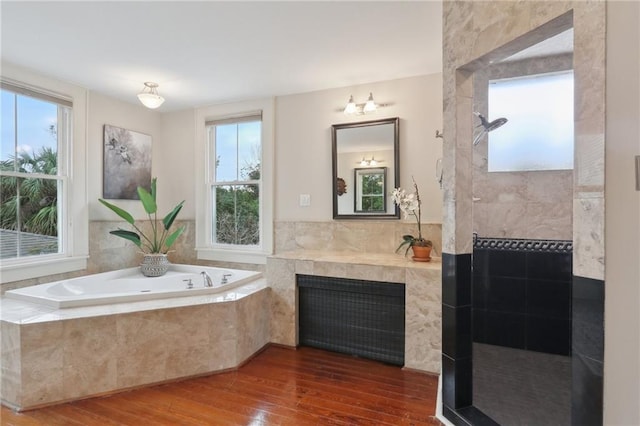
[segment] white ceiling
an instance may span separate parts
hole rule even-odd
[[[442,1],[278,2],[178,2],[96,2],[20,2],[0,1],[2,59],[131,103],[137,102],[136,96],[146,80],[159,83],[159,92],[167,99],[159,111],[169,111],[236,100],[284,95],[441,72],[442,66]]]

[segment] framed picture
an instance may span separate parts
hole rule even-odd
[[[136,187],[141,186],[150,189],[151,178],[152,148],[152,136],[105,124],[104,129],[104,164],[103,187],[103,199],[139,199]]]

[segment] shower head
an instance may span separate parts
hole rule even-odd
[[[477,127],[482,127],[481,131],[475,138],[472,145],[477,145],[482,137],[487,133],[496,129],[500,127],[505,124],[508,120],[504,117],[488,122],[484,116],[478,112],[473,112],[479,118],[481,123]]]

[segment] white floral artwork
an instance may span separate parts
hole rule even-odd
[[[141,186],[149,190],[151,179],[151,156],[152,140],[151,136],[137,132],[104,124],[104,161],[103,194],[104,199],[139,199],[136,187]]]

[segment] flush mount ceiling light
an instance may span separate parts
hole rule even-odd
[[[144,84],[145,86],[141,92],[137,96],[141,103],[146,107],[151,109],[155,109],[161,106],[165,100],[162,96],[159,95],[157,90],[158,84],[151,82],[145,82]]]
[[[343,111],[345,115],[360,115],[375,112],[379,107],[383,107],[387,105],[381,104],[376,104],[374,100],[371,91],[368,100],[364,103],[360,104],[356,104],[352,95],[351,95],[347,104]]]

